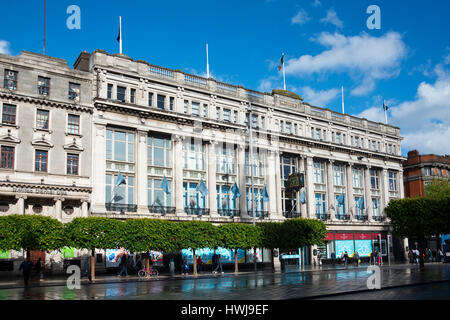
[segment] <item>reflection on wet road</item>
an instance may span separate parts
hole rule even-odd
[[[84,285],[78,290],[71,290],[64,286],[31,287],[27,290],[21,288],[13,289],[0,289],[0,300],[40,299],[46,300],[125,299],[169,300],[197,299],[220,300],[237,300],[241,299],[256,300],[275,300],[305,297],[367,289],[366,282],[369,275],[364,268],[355,270],[340,270],[307,272],[303,273],[296,272],[281,274],[249,274],[237,276],[227,275],[221,277],[198,279],[172,280],[162,280]],[[416,266],[402,266],[382,269],[382,287],[422,282],[445,280],[450,280],[450,265],[429,265],[424,272],[420,272]]]

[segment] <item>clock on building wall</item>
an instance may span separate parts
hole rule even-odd
[[[290,175],[289,174],[288,183],[288,188],[293,190],[298,191],[302,188],[304,187],[304,174],[302,173],[294,173]]]

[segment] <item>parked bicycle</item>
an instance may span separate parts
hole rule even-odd
[[[151,267],[149,271],[147,268],[144,268],[138,271],[138,275],[140,278],[145,277],[145,278],[154,277],[158,277],[159,273],[158,270],[152,267]]]

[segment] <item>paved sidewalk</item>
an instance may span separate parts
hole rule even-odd
[[[161,274],[157,277],[140,278],[136,275],[130,275],[127,277],[121,277],[116,275],[106,274],[100,274],[95,276],[95,281],[91,282],[86,277],[82,277],[81,282],[82,285],[95,284],[101,284],[131,282],[161,281],[166,280],[184,280],[216,278],[221,276],[220,274],[213,274],[209,272],[199,272],[197,277],[194,277],[192,273],[188,275],[175,274],[174,276],[170,276],[170,274],[166,273]],[[369,264],[362,264],[359,266],[352,264],[346,268],[342,265],[324,265],[319,267],[310,265],[304,266],[302,273],[315,273],[352,270],[366,270]],[[68,276],[61,275],[56,276],[46,277],[42,280],[38,279],[38,275],[34,275],[30,280],[30,286],[35,287],[60,286],[66,286]],[[13,278],[5,279],[7,278],[0,279],[0,289],[19,288],[24,288],[22,276],[15,275]],[[224,273],[222,277],[233,277],[247,275],[273,275],[269,267],[263,270],[259,269],[256,273],[252,270],[239,271],[237,275],[231,270]],[[408,263],[391,263],[391,268],[405,268],[414,266]],[[280,274],[299,273],[299,270],[292,267],[286,272],[277,272],[274,274]],[[437,265],[440,263],[427,263],[426,266],[431,265]],[[390,268],[386,263],[382,268]]]

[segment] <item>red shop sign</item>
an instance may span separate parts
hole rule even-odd
[[[326,238],[323,240],[334,240],[334,233],[327,233]]]
[[[371,233],[355,233],[355,240],[371,240],[371,238],[372,240]]]
[[[338,240],[353,240],[353,233],[336,233],[335,235],[335,239]]]
[[[372,233],[372,237],[373,235],[372,239],[376,240],[378,239],[378,235],[381,234],[381,238],[384,239],[386,239],[386,232],[379,232],[377,233]]]

